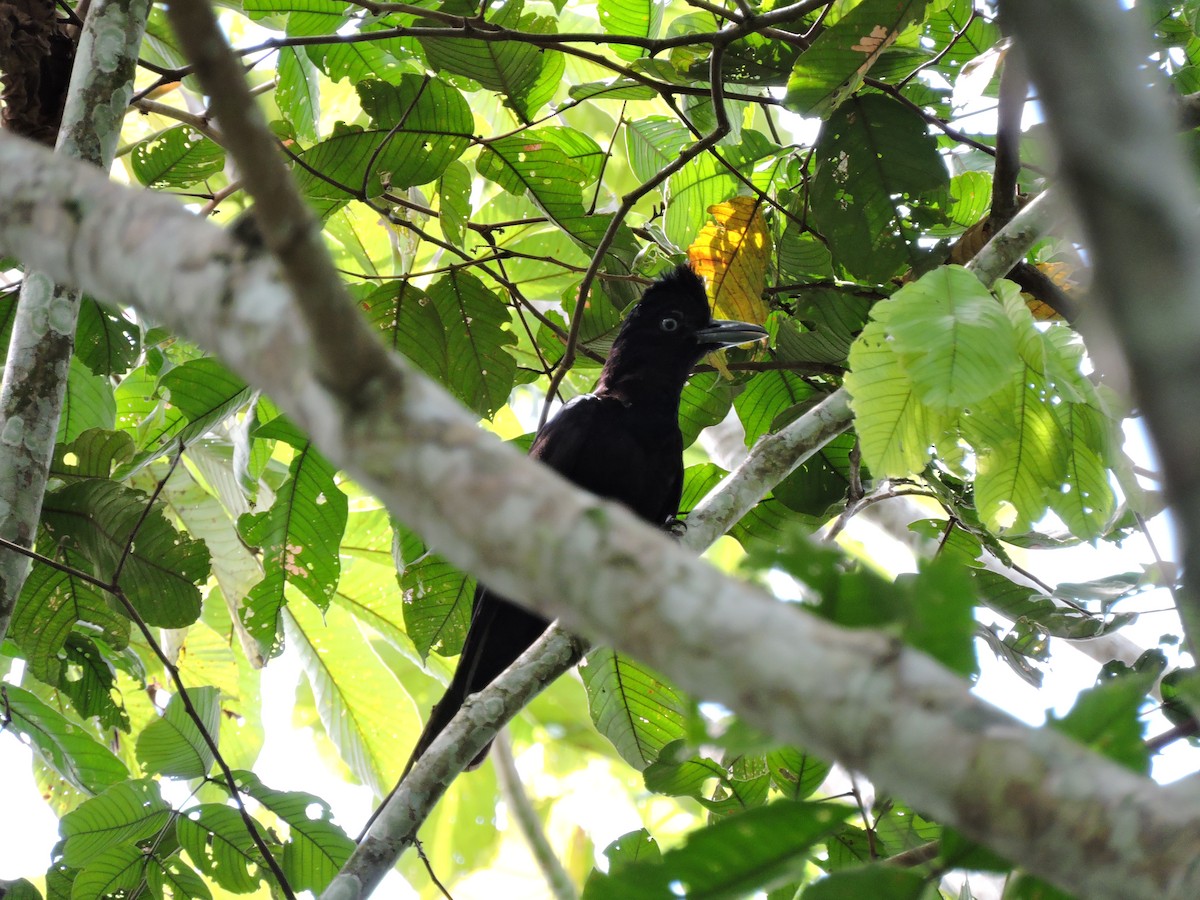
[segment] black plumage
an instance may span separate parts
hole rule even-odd
[[[573,399],[539,432],[529,454],[577,485],[603,498],[622,503],[647,522],[661,527],[670,524],[677,514],[683,484],[682,439],[677,420],[682,390],[694,366],[710,351],[761,339],[766,333],[760,326],[712,319],[703,281],[688,267],[682,265],[653,283],[627,317],[615,340],[594,392]],[[457,669],[444,696],[434,708],[409,762],[417,759],[448,724],[468,696],[486,686],[538,638],[550,623],[542,617],[520,607],[481,585],[477,588],[471,622]],[[477,766],[488,752],[486,747],[471,764]]]

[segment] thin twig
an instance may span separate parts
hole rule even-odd
[[[136,538],[158,499],[167,482],[176,469],[182,457],[184,450],[184,444],[180,440],[177,450],[166,474],[159,480],[129,535],[117,564],[111,576],[111,583],[115,585],[119,584],[124,567],[131,555]]]
[[[70,575],[110,594],[119,602],[169,676],[189,717],[198,730],[219,767],[231,796],[238,808],[240,816],[250,836],[276,880],[280,889],[288,900],[295,900],[295,896],[282,869],[263,838],[243,801],[232,771],[221,754],[218,746],[192,702],[178,670],[163,650],[146,622],[118,584],[102,580],[83,571],[0,537],[0,547],[25,556],[33,561]]]
[[[547,838],[541,822],[525,790],[513,758],[511,740],[506,730],[500,732],[493,746],[493,759],[500,788],[511,815],[526,842],[546,881],[551,893],[556,900],[574,900],[578,896],[573,883]]]

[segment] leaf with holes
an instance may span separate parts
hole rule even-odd
[[[862,83],[862,79],[903,30],[923,16],[928,0],[863,0],[833,24],[823,30],[799,58],[788,82],[784,104],[793,111],[805,115],[824,115],[853,93]]]
[[[63,661],[60,655],[76,627],[100,635],[117,651],[128,645],[130,621],[115,609],[106,593],[75,575],[35,562],[24,585],[10,624],[9,637],[25,652],[29,671],[40,680],[52,684],[57,683],[62,674]],[[72,558],[68,551],[58,551],[67,558],[60,561],[86,565],[86,561]]]
[[[61,833],[63,837],[62,854],[65,864],[74,867],[84,867],[113,848],[124,847],[154,836],[171,824],[171,809],[161,797],[157,781],[145,778],[118,783],[101,794],[86,801],[61,819]]]
[[[516,361],[509,349],[517,341],[507,326],[509,322],[508,310],[502,299],[492,292],[476,277],[463,270],[454,270],[435,281],[428,290],[428,298],[447,330],[447,358],[454,361],[448,372],[447,386],[462,403],[481,416],[490,417],[506,403],[516,376]]]
[[[238,811],[223,804],[207,803],[185,810],[176,822],[176,831],[181,845],[201,871],[224,889],[240,894],[252,892],[261,881],[261,875],[251,872],[251,866],[262,867],[261,857]]]
[[[279,616],[289,587],[296,590],[322,610],[327,608],[340,576],[338,548],[347,520],[348,500],[334,480],[334,468],[295,427],[280,416],[258,429],[255,437],[284,440],[295,448],[287,479],[276,492],[274,504],[265,512],[245,514],[238,519],[238,531],[249,546],[261,548],[265,576],[249,593],[242,613],[244,626],[266,653],[275,654],[282,650],[279,640]]]
[[[291,835],[284,845],[282,868],[292,888],[297,891],[309,890],[319,894],[347,860],[355,844],[332,820],[332,814],[327,804],[315,795],[297,791],[291,792],[279,791],[266,787],[252,772],[240,771],[234,774],[239,786],[287,824]]]
[[[920,233],[906,213],[921,193],[943,189],[948,181],[948,173],[924,119],[898,101],[880,94],[859,95],[842,105],[823,126],[816,145],[816,170],[810,193],[811,211],[838,264],[862,280],[883,282],[905,266],[916,267],[926,254],[919,243]]]

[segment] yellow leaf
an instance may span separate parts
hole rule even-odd
[[[713,218],[701,231],[687,251],[694,270],[706,279],[708,294],[718,317],[760,324],[765,322],[769,310],[762,297],[765,285],[767,266],[771,253],[771,237],[761,212],[759,199],[751,197],[736,197],[728,201],[711,206],[708,211]]]

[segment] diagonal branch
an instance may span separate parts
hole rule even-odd
[[[1159,85],[1151,86],[1153,49],[1145,34],[1134,26],[1143,23],[1144,9],[1125,10],[1121,5],[1070,0],[1050,5],[1017,0],[1001,5],[1002,21],[1018,41],[1059,149],[1063,180],[1083,220],[1095,269],[1095,291],[1120,338],[1131,365],[1136,394],[1163,461],[1167,493],[1176,512],[1184,550],[1185,581],[1178,608],[1193,658],[1200,647],[1200,454],[1200,419],[1192,413],[1200,374],[1200,262],[1200,226],[1194,168],[1181,152],[1169,98]]]
[[[0,429],[3,433],[5,469],[0,474],[0,536],[25,547],[33,546],[63,401],[81,299],[78,293],[55,283],[44,274],[28,268],[19,297],[0,390]],[[132,0],[98,0],[89,12],[81,37],[59,133],[58,153],[106,168],[111,164],[122,122],[103,113],[117,97],[119,109],[131,93],[137,54],[145,29],[148,5]],[[2,642],[28,572],[28,561],[16,553],[0,553],[0,638]]]
[[[368,382],[381,364],[383,348],[366,330],[347,322],[348,296],[324,244],[318,220],[301,196],[278,151],[278,143],[250,92],[241,66],[230,49],[207,0],[179,0],[170,4],[167,13],[186,56],[193,62],[195,74],[211,98],[211,110],[221,128],[226,147],[235,159],[247,191],[255,201],[254,214],[265,245],[279,260],[285,278],[316,339],[321,377],[343,395],[350,395]]]

